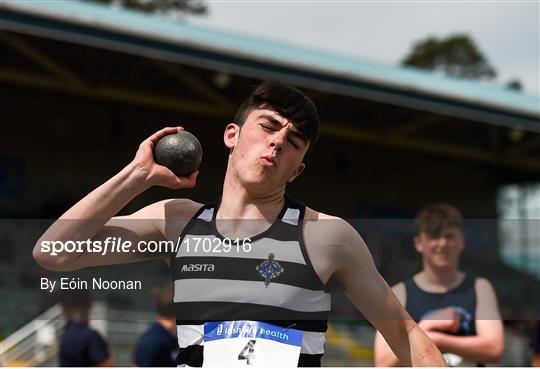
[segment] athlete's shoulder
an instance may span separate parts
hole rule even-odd
[[[310,208],[306,207],[304,219],[307,223],[314,223],[318,225],[322,231],[326,232],[330,232],[329,234],[333,236],[349,236],[355,233],[357,234],[356,230],[345,220],[339,217],[321,212]]]
[[[185,198],[174,198],[172,199],[168,199],[162,202],[162,206],[165,214],[165,218],[191,218],[199,210],[204,206],[204,204]]]
[[[341,218],[318,211],[315,210],[306,206],[305,215],[305,219],[310,221],[321,220],[334,220],[341,221],[346,223],[346,221]]]
[[[182,198],[173,198],[159,201],[151,204],[133,214],[136,217],[141,217],[147,219],[151,219],[186,220],[192,218],[203,205],[190,199]]]
[[[304,218],[304,229],[305,233],[309,233],[309,239],[313,242],[321,243],[328,246],[351,247],[356,248],[359,244],[364,246],[364,242],[354,227],[348,222],[345,219],[318,211],[317,211],[307,207]]]

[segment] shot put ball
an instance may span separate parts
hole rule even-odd
[[[154,149],[154,156],[155,162],[168,168],[179,177],[186,177],[198,169],[202,160],[202,148],[200,143],[194,135],[186,131],[180,131],[180,132],[164,136],[158,141]]]

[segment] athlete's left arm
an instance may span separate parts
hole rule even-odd
[[[468,361],[493,364],[500,361],[504,348],[504,336],[503,325],[500,316],[496,294],[490,282],[483,278],[478,278],[475,283],[475,288],[477,301],[476,318],[475,322],[477,334],[474,336],[457,336],[434,331],[427,331],[428,334],[442,352],[450,352],[461,356]]]
[[[422,330],[418,326],[405,310],[388,285],[377,271],[370,253],[366,245],[354,228],[344,221],[337,221],[333,231],[339,246],[335,248],[332,256],[336,267],[332,276],[335,281],[341,285],[346,295],[383,336],[403,365],[407,366],[446,366],[446,363],[438,349]]]

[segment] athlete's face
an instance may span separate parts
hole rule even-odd
[[[229,159],[235,174],[245,186],[255,186],[262,191],[284,188],[287,183],[292,181],[300,175],[304,168],[303,158],[308,148],[309,144],[304,135],[287,119],[272,110],[266,109],[256,109],[249,114],[241,128],[236,124],[232,123],[228,125],[225,131],[224,139],[226,146],[232,150]]]
[[[460,256],[464,248],[464,236],[461,230],[456,227],[445,227],[439,235],[429,235],[425,232],[421,232],[420,235],[414,238],[414,242],[416,250],[421,253],[424,261],[437,268],[456,268],[459,262]]]

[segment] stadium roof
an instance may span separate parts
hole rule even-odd
[[[83,1],[41,0],[3,0],[0,4],[0,29],[15,31],[160,59],[225,71],[258,78],[283,78],[299,86],[434,112],[504,126],[515,127],[534,132],[540,132],[540,97],[504,89],[488,83],[467,81],[409,68],[371,64],[354,58],[317,50],[191,25],[186,22]]]

